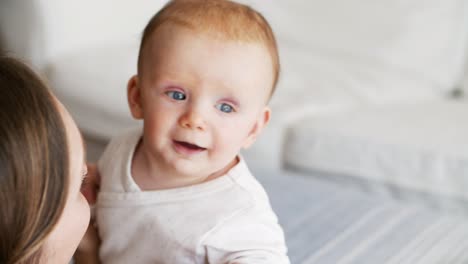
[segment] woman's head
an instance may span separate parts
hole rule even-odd
[[[23,64],[13,59],[0,57],[0,230],[0,263],[39,263],[54,259],[54,263],[65,263],[69,260],[87,227],[89,220],[89,208],[84,197],[80,193],[80,187],[85,164],[83,156],[84,152],[80,135],[71,117],[37,76]]]

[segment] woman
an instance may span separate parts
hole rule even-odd
[[[88,227],[90,216],[89,206],[81,191],[87,172],[82,138],[74,122],[66,110],[41,81],[27,66],[13,59],[0,57],[0,263],[12,264],[21,263],[68,263],[78,246]],[[93,263],[96,253],[96,243],[82,243],[76,253],[76,263]]]

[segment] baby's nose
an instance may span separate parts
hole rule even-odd
[[[179,122],[182,127],[192,129],[201,130],[205,130],[206,124],[202,114],[198,111],[192,109],[188,111],[180,118]]]

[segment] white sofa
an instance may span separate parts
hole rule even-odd
[[[254,148],[244,154],[251,160],[258,160],[257,165],[265,169],[273,164],[309,173],[324,172],[341,180],[349,178],[376,188],[382,187],[374,183],[384,183],[383,192],[393,192],[395,188],[444,197],[467,200],[468,194],[468,1],[369,1],[365,0],[343,1],[333,0],[329,1],[277,1],[267,7],[257,4],[271,21],[279,39],[283,69],[278,91],[272,102],[274,117],[269,128]]]
[[[312,173],[318,171],[346,178],[358,179],[362,182],[377,182],[412,190],[468,200],[468,103],[461,92],[454,92],[456,88],[463,89],[468,94],[467,76],[468,24],[468,3],[464,0],[420,0],[398,1],[347,0],[276,1],[242,0],[262,11],[271,23],[279,42],[282,71],[277,91],[271,102],[273,113],[272,121],[254,146],[243,154],[255,171],[301,170]],[[126,129],[140,124],[130,118],[126,102],[126,84],[129,77],[136,72],[136,59],[140,33],[148,19],[166,1],[86,0],[77,2],[53,0],[3,0],[0,4],[0,31],[6,50],[29,61],[46,76],[57,94],[71,111],[81,128],[87,135],[106,140]]]

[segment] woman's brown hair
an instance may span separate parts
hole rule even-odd
[[[65,127],[55,99],[49,90],[39,77],[24,64],[12,58],[0,57],[0,264],[35,263],[46,262],[43,248],[45,239],[57,223],[63,211],[68,191],[69,159]]]

